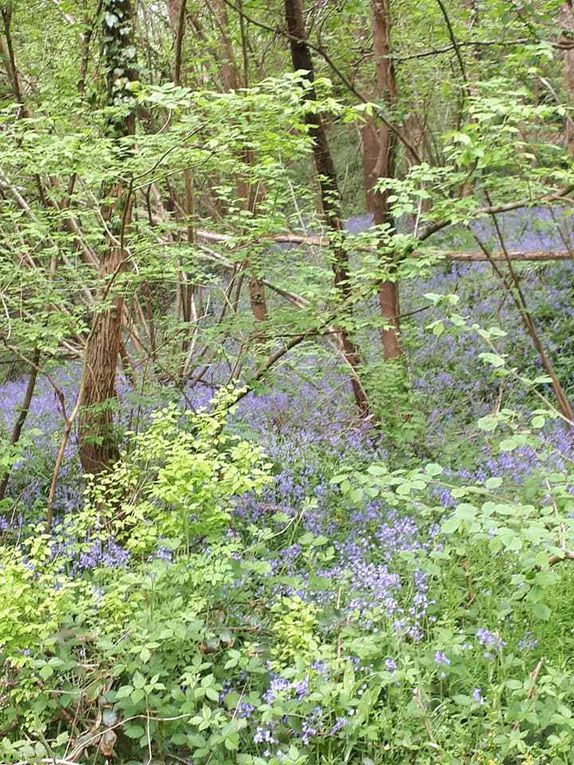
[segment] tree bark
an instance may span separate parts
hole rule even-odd
[[[236,61],[232,44],[228,32],[228,25],[229,23],[226,3],[222,0],[212,0],[211,4],[219,31],[219,66],[222,82],[226,91],[236,90],[241,86],[238,67]]]
[[[375,187],[380,178],[394,178],[395,172],[396,137],[385,123],[377,124],[376,117],[370,117],[362,131],[363,153],[363,165],[367,210],[373,217],[375,225],[391,224],[388,202],[388,196],[386,192],[377,191]],[[396,106],[397,92],[395,75],[391,56],[391,26],[389,0],[371,0],[371,15],[373,38],[373,52],[375,75],[374,99],[384,102],[386,111]],[[384,358],[391,359],[400,357],[402,353],[400,338],[400,311],[399,288],[396,276],[397,270],[392,254],[383,247],[381,251],[381,264],[386,273],[378,288],[379,306],[384,325],[381,335]]]
[[[571,107],[574,100],[574,9],[573,0],[567,0],[562,5],[559,16],[559,24],[561,31],[560,41],[565,45],[564,55],[564,80],[569,101]],[[567,111],[565,119],[565,134],[566,146],[570,155],[574,155],[574,121],[569,110]]]
[[[331,233],[330,249],[335,287],[342,301],[348,302],[351,295],[351,286],[348,255],[344,245],[344,228],[341,212],[341,202],[337,176],[324,122],[320,115],[312,114],[307,119],[313,139],[313,151],[314,161],[319,181],[321,205],[325,222]],[[287,31],[290,36],[290,48],[293,67],[295,71],[304,70],[308,72],[309,82],[314,83],[314,66],[307,40],[302,0],[285,0],[285,14]],[[360,355],[347,329],[339,328],[339,338],[342,351],[352,373],[351,379],[354,397],[360,414],[365,417],[369,412],[369,403],[360,379]],[[315,92],[312,87],[308,94],[308,99],[315,99]]]
[[[95,315],[85,351],[79,420],[79,455],[85,473],[97,474],[109,468],[119,458],[119,447],[114,422],[113,411],[116,398],[116,376],[121,347],[124,300],[117,288],[118,278],[127,266],[127,250],[125,246],[125,235],[131,219],[132,200],[131,189],[125,179],[119,179],[110,193],[111,201],[105,215],[110,234],[107,252],[101,257],[99,275],[99,298],[106,306]],[[131,104],[130,83],[137,78],[133,56],[134,44],[134,7],[131,0],[105,0],[102,5],[103,56],[107,81],[107,102],[111,106]],[[118,141],[117,150],[122,153],[121,139],[135,132],[135,112],[133,101],[125,116],[111,118],[108,126],[111,135]]]

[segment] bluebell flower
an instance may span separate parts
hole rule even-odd
[[[435,654],[434,659],[435,663],[439,665],[446,666],[450,665],[451,663],[450,659],[445,655],[443,651],[438,650]]]
[[[479,628],[476,632],[476,636],[480,644],[488,650],[484,654],[486,658],[492,658],[492,651],[497,652],[501,651],[506,644],[498,635],[485,628]]]
[[[344,717],[337,717],[335,722],[331,729],[330,733],[331,737],[336,735],[344,728],[348,725],[348,719]]]
[[[472,696],[474,701],[480,705],[484,704],[484,699],[482,695],[481,689],[477,687],[473,691]]]

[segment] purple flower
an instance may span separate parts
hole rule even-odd
[[[538,645],[538,641],[534,638],[531,632],[527,632],[524,636],[519,642],[519,647],[521,651],[528,650],[533,650]]]
[[[397,668],[397,665],[395,660],[391,658],[387,658],[385,661],[385,668],[390,672],[395,672]]]
[[[295,683],[294,688],[297,700],[301,700],[308,694],[309,690],[309,681],[308,677],[303,680],[299,682]]]
[[[304,721],[302,727],[301,740],[303,744],[308,744],[310,739],[318,733],[318,726],[322,718],[323,714],[321,707],[315,707],[310,714]]]
[[[320,660],[314,660],[311,665],[311,669],[317,672],[325,678],[329,675],[329,671],[328,667],[324,661]]]
[[[92,569],[102,566],[110,568],[126,567],[129,560],[130,555],[128,551],[124,549],[112,538],[109,538],[103,546],[101,540],[95,540],[87,552],[81,553],[79,557],[78,566],[80,570]]]
[[[450,659],[443,653],[445,652],[438,650],[440,651],[436,651],[434,658],[435,663],[442,666],[449,666],[451,663]]]
[[[499,652],[507,644],[498,635],[485,628],[479,628],[476,632],[476,636],[480,644],[487,649],[484,653],[485,658],[492,658],[492,651]]]
[[[303,723],[302,728],[301,739],[302,743],[307,744],[309,743],[310,738],[317,734],[317,729],[312,722],[306,720]]]
[[[331,729],[330,734],[332,736],[336,735],[340,731],[345,727],[346,727],[348,723],[348,719],[343,717],[337,717],[335,722]]]
[[[253,738],[254,743],[268,743],[273,744],[277,743],[277,739],[273,735],[271,728],[263,726],[259,726],[256,730],[255,734]]]
[[[291,686],[288,680],[279,676],[277,676],[272,679],[269,689],[263,694],[263,699],[265,703],[270,704],[274,701],[278,694],[288,691]]]
[[[168,562],[172,562],[173,558],[173,551],[168,548],[164,547],[158,547],[155,553],[155,558],[161,560]]]
[[[473,699],[476,703],[481,705],[484,704],[484,698],[482,695],[481,689],[477,687],[473,691],[472,695]]]
[[[250,718],[255,709],[255,707],[247,702],[242,702],[237,708],[237,714],[238,718]]]
[[[219,703],[222,704],[224,703],[227,696],[233,688],[233,683],[230,681],[225,681],[219,694]]]

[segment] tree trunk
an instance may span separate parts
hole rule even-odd
[[[331,233],[331,245],[330,250],[335,287],[345,307],[345,314],[350,315],[351,288],[348,255],[344,245],[340,195],[337,176],[324,122],[320,115],[313,114],[308,117],[307,121],[310,126],[313,139],[313,152],[315,165],[319,180],[321,205],[325,222]],[[314,83],[314,66],[307,40],[302,0],[285,0],[285,14],[287,29],[290,36],[290,45],[293,70],[307,70],[310,82]],[[360,414],[365,417],[369,412],[369,403],[360,379],[360,357],[357,349],[347,330],[339,328],[339,341],[344,357],[352,372],[351,382],[356,403]],[[315,93],[312,88],[307,96],[311,99],[315,99]]]
[[[236,90],[243,86],[248,87],[248,73],[246,68],[242,78],[237,64],[228,30],[229,23],[226,3],[222,0],[212,0],[212,6],[219,30],[219,39],[221,56],[219,65],[222,83],[225,90],[230,91]],[[268,317],[267,304],[263,280],[257,272],[252,263],[246,262],[246,268],[249,274],[248,279],[248,292],[251,311],[256,323],[261,323],[266,321]],[[257,205],[266,193],[260,188],[254,188],[250,182],[240,181],[237,186],[238,195],[242,200],[245,208],[255,215]],[[245,150],[244,155],[245,161],[248,166],[252,165],[254,160],[253,151]],[[257,343],[264,340],[264,333],[256,331],[253,339]],[[247,61],[244,56],[244,66],[247,67]]]
[[[220,56],[219,63],[220,72],[223,85],[226,91],[235,90],[241,86],[238,67],[236,62],[232,44],[228,32],[228,20],[227,7],[224,0],[212,0],[211,6],[214,12],[217,25],[219,29]]]
[[[116,397],[116,375],[121,343],[121,333],[123,310],[123,297],[118,295],[111,300],[111,305],[94,317],[94,323],[86,346],[83,375],[84,379],[79,426],[79,452],[82,465],[85,473],[99,473],[111,466],[120,456],[115,432],[113,413]],[[103,259],[99,275],[102,282],[111,281],[123,270],[125,254],[120,247],[111,247]]]
[[[31,360],[30,372],[24,398],[13,429],[10,438],[10,446],[15,447],[19,442],[23,428],[27,418],[34,393],[36,385],[41,355],[40,349],[36,349]],[[10,470],[7,470],[0,478],[0,501],[4,498],[10,478]]]
[[[376,118],[371,117],[362,130],[363,154],[363,164],[367,209],[373,217],[375,225],[391,224],[386,192],[376,191],[375,186],[380,178],[393,178],[395,173],[395,163],[396,141],[395,135],[384,123],[376,124]],[[391,55],[391,32],[389,0],[371,0],[371,13],[373,37],[373,52],[375,68],[375,85],[373,99],[384,102],[386,109],[391,109],[395,106],[397,98],[396,82]],[[396,266],[392,253],[381,249],[381,263],[386,273],[378,289],[379,306],[384,325],[381,335],[384,357],[388,359],[399,358],[402,353],[400,338],[400,313],[399,288],[396,276]]]
[[[559,24],[561,31],[560,42],[565,46],[564,55],[564,79],[570,107],[574,101],[574,8],[572,0],[568,0],[562,5],[559,16]],[[565,138],[568,151],[570,155],[574,155],[574,122],[569,111],[567,111],[565,119]]]
[[[118,278],[126,268],[127,252],[124,241],[131,218],[132,199],[131,190],[125,180],[117,180],[110,194],[111,200],[105,215],[110,233],[108,248],[101,258],[99,276],[99,298],[106,306],[95,315],[85,351],[79,425],[79,453],[84,472],[96,474],[107,469],[119,458],[119,445],[114,425],[113,410],[116,397],[115,384],[122,337],[123,297],[117,290]],[[136,117],[129,83],[137,78],[133,56],[134,44],[134,8],[131,0],[105,0],[102,5],[103,58],[107,79],[107,101],[110,106],[132,104],[126,116],[111,119],[108,126],[111,136],[118,140],[117,152],[126,150],[120,144],[121,138],[134,134]],[[123,72],[123,76],[118,76],[118,71]]]
[[[264,322],[267,318],[267,310],[264,285],[261,279],[251,276],[249,280],[249,295],[251,308],[254,318],[259,322]]]

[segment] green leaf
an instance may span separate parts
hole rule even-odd
[[[230,751],[236,751],[239,747],[239,734],[236,732],[230,734],[225,738],[224,743],[225,748]]]
[[[142,662],[147,663],[151,657],[151,653],[148,647],[144,646],[141,651],[140,654],[140,658]]]
[[[137,739],[142,738],[145,734],[145,730],[143,726],[135,723],[129,723],[122,727],[123,732],[128,738]]]
[[[486,432],[490,432],[495,430],[499,423],[499,419],[491,415],[486,416],[481,418],[477,421],[477,426],[482,430]]]
[[[552,612],[550,608],[544,603],[540,602],[535,602],[537,603],[532,604],[532,611],[535,616],[540,619],[546,622],[550,617]]]
[[[488,352],[479,354],[479,358],[484,362],[489,364],[497,368],[503,367],[506,363],[504,359],[497,354]]]
[[[136,705],[145,697],[145,692],[143,688],[137,688],[131,693],[130,698],[133,704]]]
[[[54,674],[54,669],[48,664],[44,664],[39,671],[39,674],[42,679],[47,680]]]
[[[217,702],[219,701],[219,695],[218,691],[214,688],[210,686],[205,689],[205,693],[206,697],[212,701]]]
[[[446,534],[450,534],[456,532],[462,525],[460,520],[456,517],[453,516],[442,523],[441,530]]]

